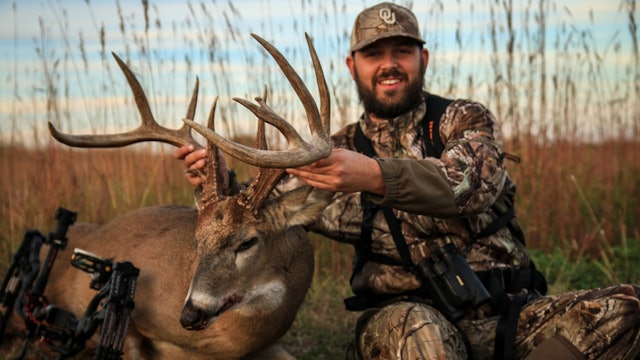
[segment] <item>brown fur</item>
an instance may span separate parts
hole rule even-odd
[[[303,229],[296,221],[297,216],[282,211],[296,206],[287,205],[287,199],[300,201],[301,196],[284,195],[261,212],[267,218],[277,216],[290,221],[271,224],[248,215],[228,222],[230,213],[224,212],[221,221],[202,221],[196,230],[197,212],[187,207],[163,206],[140,209],[119,217],[100,228],[77,225],[70,228],[68,250],[62,253],[51,275],[46,294],[52,303],[72,311],[79,316],[95,293],[88,285],[90,280],[87,274],[70,266],[67,260],[74,246],[117,261],[131,261],[140,271],[125,352],[126,358],[165,359],[185,358],[234,359],[249,356],[259,357],[262,351],[266,354],[280,353],[284,359],[289,356],[271,345],[289,329],[310,284],[313,268],[312,248]],[[193,286],[206,288],[207,293],[216,298],[245,291],[277,279],[287,286],[286,295],[275,309],[260,310],[261,303],[250,308],[244,304],[224,312],[201,331],[187,331],[180,325],[180,315],[197,266],[203,270],[193,278]],[[256,252],[241,273],[220,259],[229,258],[246,233],[259,234],[264,244],[256,245]],[[224,208],[234,198],[230,198],[218,206]],[[200,234],[197,243],[193,232]],[[220,239],[224,239],[225,245],[220,247]],[[270,209],[279,213],[269,215]],[[312,198],[305,195],[303,201]],[[274,355],[267,358],[281,358]]]
[[[230,141],[221,138],[214,133],[215,101],[207,128],[193,121],[198,88],[196,83],[182,129],[172,130],[159,126],[153,117],[142,87],[123,61],[114,55],[134,94],[143,126],[124,134],[79,136],[60,133],[50,122],[50,133],[60,142],[77,147],[117,147],[144,141],[159,141],[178,146],[189,144],[200,147],[190,134],[189,126],[201,133],[209,141],[206,167],[189,172],[203,180],[197,196],[198,210],[169,206],[141,209],[122,216],[90,233],[72,228],[69,236],[71,245],[117,261],[130,261],[141,270],[126,350],[129,358],[184,358],[237,359],[251,354],[261,358],[287,358],[286,353],[271,345],[289,329],[310,284],[313,270],[313,256],[311,246],[302,227],[315,219],[330,200],[332,193],[312,190],[306,186],[269,198],[273,188],[285,174],[284,169],[308,164],[328,155],[331,150],[329,122],[330,106],[329,92],[310,36],[306,36],[316,74],[321,103],[319,110],[309,91],[281,53],[261,37],[252,36],[272,55],[304,104],[314,142],[302,146],[299,134],[265,104],[266,95],[255,104],[239,99],[235,99],[261,119],[258,128],[258,150],[246,152]],[[66,265],[57,265],[52,274],[48,294],[52,303],[72,311],[79,316],[94,294],[88,287],[86,275]],[[216,147],[224,148],[234,157],[260,168],[259,173],[246,191],[240,192],[230,183],[226,166]],[[265,120],[279,129],[287,139],[297,139],[297,143],[286,152],[266,150]]]

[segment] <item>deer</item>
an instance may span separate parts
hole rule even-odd
[[[305,34],[314,69],[320,97],[320,109],[304,83],[283,55],[271,44],[257,35],[252,34],[277,63],[304,106],[312,138],[306,142],[295,128],[266,104],[266,94],[255,98],[257,103],[237,98],[233,99],[253,113],[259,120],[256,147],[243,146],[215,133],[214,121],[217,99],[213,102],[206,127],[193,121],[197,102],[198,84],[197,79],[182,127],[177,130],[162,127],[155,120],[144,92],[135,75],[117,55],[113,54],[132,90],[142,123],[137,129],[120,134],[76,135],[61,133],[49,122],[50,134],[58,141],[69,146],[91,148],[118,147],[145,141],[156,141],[178,146],[189,144],[202,148],[192,135],[192,128],[206,137],[208,151],[207,166],[197,174],[204,180],[196,193],[196,208],[172,205],[142,208],[119,216],[104,225],[77,224],[68,229],[69,247],[76,247],[115,261],[130,261],[140,269],[133,310],[124,349],[126,359],[289,359],[294,358],[276,342],[291,326],[311,283],[314,265],[313,249],[304,226],[313,222],[329,201],[332,194],[304,186],[282,192],[272,191],[286,173],[286,168],[305,165],[327,156],[331,152],[330,131],[330,102],[328,89],[316,51],[309,35]],[[93,295],[87,284],[86,274],[59,260],[52,271],[45,294],[50,302],[79,316]],[[240,186],[230,177],[221,151],[241,161],[259,167],[257,175],[248,186]],[[277,128],[287,141],[287,150],[269,150],[266,145],[265,122]]]

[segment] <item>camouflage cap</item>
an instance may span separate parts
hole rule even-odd
[[[363,10],[356,18],[351,35],[351,52],[357,51],[381,39],[392,37],[404,37],[413,39],[422,44],[426,43],[421,37],[417,20],[414,14],[407,8],[387,2],[384,2]]]

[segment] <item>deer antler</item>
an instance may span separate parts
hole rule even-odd
[[[51,122],[49,122],[49,130],[55,139],[69,146],[91,148],[121,147],[135,143],[147,141],[157,141],[167,143],[176,146],[191,144],[196,148],[203,148],[192,136],[191,127],[184,123],[180,129],[174,130],[160,126],[153,117],[147,98],[139,82],[133,73],[127,66],[116,54],[112,54],[125,76],[133,93],[135,102],[139,111],[141,119],[141,126],[131,131],[117,134],[99,135],[75,135],[65,134],[57,131]],[[203,179],[203,188],[200,197],[201,201],[214,203],[218,200],[218,196],[226,194],[229,189],[229,179],[224,159],[213,144],[209,143],[207,161],[207,167],[202,170],[186,170],[194,173]],[[197,78],[188,107],[186,117],[193,120],[197,103],[199,83]],[[214,101],[209,117],[207,128],[214,132],[213,115],[215,111],[216,102]]]
[[[264,200],[268,196],[275,185],[282,177],[286,173],[284,168],[302,166],[328,156],[331,150],[330,135],[330,99],[328,89],[318,57],[309,35],[305,34],[312,60],[319,90],[321,105],[319,110],[307,87],[282,54],[273,45],[256,35],[251,35],[268,51],[275,60],[296,92],[302,102],[306,112],[312,137],[311,141],[307,143],[290,124],[266,105],[266,88],[262,98],[256,98],[259,106],[242,99],[234,98],[234,100],[244,106],[256,115],[260,120],[258,128],[258,148],[253,148],[242,145],[221,137],[213,131],[188,119],[183,121],[203,135],[208,141],[235,158],[260,168],[257,176],[242,197],[241,203],[255,214]],[[289,148],[285,151],[271,151],[266,149],[266,142],[264,138],[264,122],[267,122],[279,129],[287,141]]]
[[[179,146],[191,144],[198,148],[203,147],[195,141],[191,133],[192,128],[202,134],[208,141],[207,167],[199,175],[203,180],[201,202],[204,206],[217,203],[220,196],[227,195],[229,185],[224,158],[219,159],[217,148],[246,163],[260,167],[257,177],[240,199],[240,203],[255,213],[262,202],[285,173],[284,168],[302,166],[328,156],[331,150],[330,133],[330,100],[328,88],[316,52],[309,35],[305,34],[313,63],[321,101],[320,111],[304,83],[282,54],[268,42],[256,35],[251,35],[272,55],[301,100],[306,112],[312,136],[311,142],[305,142],[292,126],[271,109],[266,103],[266,89],[262,98],[256,98],[259,106],[243,99],[233,98],[255,114],[261,120],[258,129],[258,148],[247,147],[224,138],[215,133],[213,124],[216,102],[212,106],[207,127],[193,121],[197,101],[198,81],[196,81],[183,126],[176,131],[158,125],[153,116],[147,99],[141,86],[133,73],[117,55],[113,55],[128,81],[143,123],[136,129],[125,133],[105,135],[72,135],[60,133],[50,122],[49,127],[52,137],[65,144],[76,147],[119,147],[143,141],[157,141]],[[285,151],[271,151],[266,149],[266,141],[264,137],[264,121],[279,129],[287,141],[289,148]]]
[[[256,35],[251,35],[270,53],[281,69],[296,92],[303,104],[306,112],[313,140],[307,143],[302,138],[290,124],[271,109],[262,98],[255,98],[260,106],[242,99],[234,98],[234,100],[244,106],[252,112],[260,119],[276,127],[283,135],[287,141],[288,147],[286,151],[273,151],[251,148],[224,138],[207,128],[188,119],[184,119],[185,123],[192,127],[220,149],[226,152],[231,156],[249,164],[261,167],[278,168],[298,167],[313,162],[329,155],[331,148],[329,123],[330,105],[329,92],[318,57],[309,35],[305,34],[313,62],[321,100],[321,112],[318,108],[308,89],[295,71],[285,58],[273,45]]]
[[[198,148],[203,148],[192,136],[190,127],[185,124],[179,129],[175,130],[169,129],[161,126],[155,121],[145,94],[140,84],[135,76],[122,60],[114,53],[112,54],[123,72],[134,95],[134,99],[139,110],[142,122],[139,128],[132,131],[117,134],[101,135],[77,135],[63,134],[56,129],[50,121],[48,125],[51,135],[60,142],[70,146],[77,147],[94,148],[103,147],[120,147],[140,142],[149,141],[157,141],[167,143],[178,147],[187,144],[191,144]],[[197,96],[199,84],[197,77],[196,82],[189,105],[186,116],[188,119],[193,119],[197,102]]]

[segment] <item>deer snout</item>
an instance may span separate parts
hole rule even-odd
[[[203,296],[192,296],[188,298],[183,308],[180,319],[181,325],[188,330],[202,330],[211,324],[216,318],[242,301],[242,296],[237,294],[233,294],[224,297],[223,299],[217,299],[208,296],[204,297],[208,301],[203,301]],[[193,300],[195,299],[200,299],[200,301]]]
[[[201,330],[207,327],[214,315],[214,311],[208,311],[205,309],[196,305],[189,299],[184,306],[180,318],[180,322],[182,327],[188,330]]]

